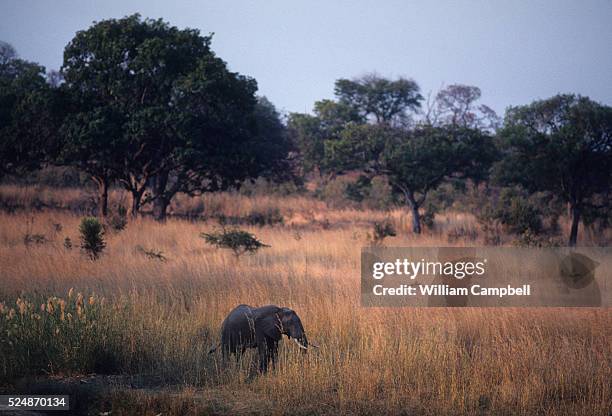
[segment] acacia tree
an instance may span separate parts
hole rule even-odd
[[[369,74],[352,80],[346,79],[338,79],[335,84],[335,93],[339,102],[348,106],[353,109],[364,118],[379,124],[405,125],[409,122],[411,113],[419,109],[423,98],[420,93],[420,88],[415,81],[401,77],[395,80],[391,80],[374,74]]]
[[[460,84],[451,84],[438,92],[432,101],[428,100],[427,107],[425,114],[425,120],[428,124],[435,125],[450,125],[464,127],[484,129],[493,132],[499,127],[500,121],[494,110],[483,104],[476,104],[482,95],[479,87]]]
[[[410,131],[384,125],[364,125],[348,127],[342,134],[342,140],[326,142],[326,154],[329,163],[341,170],[362,170],[369,175],[383,175],[387,177],[394,190],[402,196],[412,213],[412,231],[417,234],[421,233],[421,223],[419,209],[425,201],[428,193],[450,178],[470,178],[476,181],[484,180],[492,163],[497,155],[491,137],[479,130],[462,127],[443,127],[423,126]]]
[[[568,242],[569,246],[576,246],[579,225],[585,211],[598,212],[593,208],[603,208],[610,205],[609,195],[612,179],[612,108],[595,102],[586,97],[571,95],[558,95],[548,99],[536,101],[528,105],[510,108],[506,114],[504,127],[500,133],[500,147],[503,153],[503,158],[494,170],[496,180],[503,184],[519,184],[531,191],[550,191],[558,195],[568,204],[571,217],[571,225]]]
[[[150,187],[155,219],[164,220],[168,204],[177,192],[196,193],[222,189],[236,184],[263,169],[264,162],[271,162],[283,157],[281,150],[267,153],[265,158],[254,155],[253,150],[261,143],[254,111],[256,106],[255,92],[257,88],[254,80],[229,71],[224,63],[210,48],[211,36],[201,36],[198,30],[176,28],[161,20],[141,19],[138,14],[124,18],[101,21],[78,33],[65,49],[63,70],[66,88],[82,103],[78,110],[84,119],[89,119],[104,109],[103,113],[118,116],[105,118],[111,125],[105,130],[112,134],[113,152],[117,160],[108,162],[95,155],[103,165],[115,172],[118,180],[132,195],[132,215],[136,215],[146,189]]]

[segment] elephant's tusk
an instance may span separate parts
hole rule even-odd
[[[299,347],[306,350],[309,348],[307,347],[302,344],[296,339],[294,337],[294,340]]]

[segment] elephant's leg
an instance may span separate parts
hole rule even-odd
[[[229,346],[225,345],[223,345],[221,346],[222,354],[222,361],[225,366],[227,362],[229,357],[230,351]]]
[[[272,362],[273,369],[275,369],[278,356],[278,341],[276,341],[269,339],[268,342],[268,350],[270,358]]]
[[[245,345],[241,345],[237,347],[235,355],[235,359],[237,364],[239,364],[241,359],[244,357],[247,348]]]
[[[258,343],[259,366],[259,371],[262,373],[266,373],[268,369],[269,359],[270,361],[270,356],[267,343],[265,342]]]

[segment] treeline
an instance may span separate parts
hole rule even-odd
[[[18,58],[12,48],[5,44],[0,52],[0,175],[16,175],[48,165],[71,166],[89,174],[99,189],[99,215],[106,215],[109,186],[122,186],[132,195],[130,213],[136,217],[143,203],[152,203],[155,218],[164,220],[169,203],[178,192],[193,194],[239,187],[246,180],[262,177],[277,181],[298,180],[313,176],[328,180],[348,172],[360,174],[351,191],[357,195],[375,179],[389,183],[396,202],[406,204],[412,213],[414,233],[421,233],[424,209],[442,185],[462,189],[470,187],[495,203],[480,213],[510,223],[520,216],[519,232],[541,232],[540,216],[557,217],[565,205],[572,221],[568,244],[576,245],[579,223],[598,221],[605,228],[612,217],[610,199],[612,172],[612,108],[577,95],[559,95],[523,106],[508,108],[503,119],[480,101],[481,90],[473,86],[451,85],[425,100],[416,81],[407,78],[389,79],[373,74],[354,79],[337,79],[334,100],[316,101],[312,114],[291,113],[284,120],[269,100],[256,96],[257,86],[254,79],[229,71],[226,64],[211,50],[211,37],[190,29],[180,30],[161,20],[144,20],[137,16],[102,21],[81,32],[66,46],[61,71],[46,74],[44,68]],[[555,209],[541,209],[534,201],[542,201]],[[502,208],[511,204],[513,212]]]
[[[11,47],[4,46],[0,66],[2,88],[0,118],[2,169],[4,174],[34,169],[46,164],[73,166],[89,174],[99,189],[99,215],[107,215],[108,189],[113,183],[123,187],[131,194],[131,215],[137,216],[142,203],[153,203],[155,218],[164,220],[168,204],[179,191],[191,194],[226,189],[249,178],[265,176],[280,178],[290,171],[290,145],[278,112],[268,100],[256,97],[257,85],[254,79],[229,71],[225,62],[215,55],[210,46],[211,36],[201,36],[197,30],[180,30],[160,20],[144,20],[135,15],[123,19],[102,21],[77,34],[65,48],[62,70],[46,80],[44,69],[36,64],[17,59]]]

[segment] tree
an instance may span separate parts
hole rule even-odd
[[[110,185],[117,178],[120,167],[120,157],[126,149],[122,140],[121,127],[125,120],[124,116],[111,108],[103,107],[92,108],[88,111],[82,111],[87,107],[87,103],[82,103],[79,111],[70,111],[64,120],[61,128],[62,140],[62,145],[55,163],[73,166],[90,175],[97,188],[98,194],[97,202],[99,215],[105,218],[108,214],[108,198]],[[74,108],[80,104],[77,100],[69,104]]]
[[[17,174],[37,169],[44,163],[49,162],[57,145],[56,134],[61,118],[62,107],[59,95],[46,83],[44,67],[18,58],[14,48],[10,45],[0,41],[0,177],[7,174]]]
[[[251,178],[257,175],[282,181],[295,180],[295,168],[294,163],[295,151],[295,147],[289,136],[287,129],[283,123],[280,115],[273,103],[264,96],[257,98],[253,116],[254,116],[256,127],[256,138],[250,142],[254,145],[250,151],[254,161],[252,168],[253,172],[249,175]]]
[[[83,120],[97,120],[98,128],[81,135],[84,144],[103,141],[111,144],[116,161],[107,160],[96,152],[94,158],[115,173],[117,179],[132,195],[132,216],[137,214],[146,188],[150,188],[155,219],[164,220],[169,203],[177,192],[193,194],[221,189],[236,185],[249,176],[260,173],[280,158],[279,152],[270,153],[263,158],[254,153],[264,138],[258,134],[258,122],[255,115],[257,86],[254,80],[229,71],[225,63],[210,48],[211,36],[201,36],[198,30],[176,28],[161,20],[141,19],[138,14],[121,19],[104,20],[77,34],[65,49],[62,71],[65,78],[64,86],[81,105],[78,111]],[[101,130],[113,136],[104,139],[98,135]]]
[[[576,246],[579,224],[585,211],[594,212],[594,208],[601,208],[610,204],[609,194],[612,177],[612,108],[595,102],[586,97],[571,95],[558,95],[548,99],[535,101],[527,106],[512,107],[507,111],[504,126],[500,133],[500,147],[503,153],[503,158],[495,168],[495,179],[502,184],[519,184],[531,191],[550,191],[558,195],[568,204],[571,217],[571,227],[568,242],[569,246]]]
[[[337,139],[341,131],[348,125],[352,123],[364,124],[365,120],[352,106],[331,100],[316,101],[314,107],[314,115],[298,113],[289,114],[288,125],[288,132],[301,157],[301,163],[305,173],[316,171],[322,173],[326,170],[324,164],[325,157],[324,153],[325,141]]]
[[[496,131],[499,126],[500,121],[494,110],[483,104],[477,105],[476,103],[481,97],[481,92],[480,88],[473,86],[458,84],[452,84],[440,90],[431,103],[428,99],[428,104],[425,116],[425,122],[432,125],[450,125],[464,127],[483,129],[492,132]]]
[[[492,139],[486,134],[479,130],[461,127],[443,127],[423,126],[411,131],[395,128],[384,124],[353,126],[348,128],[343,132],[341,141],[326,142],[326,155],[329,159],[329,163],[343,170],[362,170],[372,175],[385,175],[394,189],[404,200],[411,210],[413,221],[412,229],[414,233],[421,234],[421,223],[419,209],[425,201],[428,193],[450,178],[470,178],[476,181],[481,181],[485,179],[496,154]]]
[[[351,80],[347,79],[338,79],[335,84],[335,93],[338,98],[339,103],[347,105],[363,117],[379,124],[383,123],[397,125],[406,125],[410,118],[410,113],[419,109],[423,98],[419,93],[420,89],[415,81],[401,77],[396,80],[390,80],[374,74],[369,74],[359,78]]]

